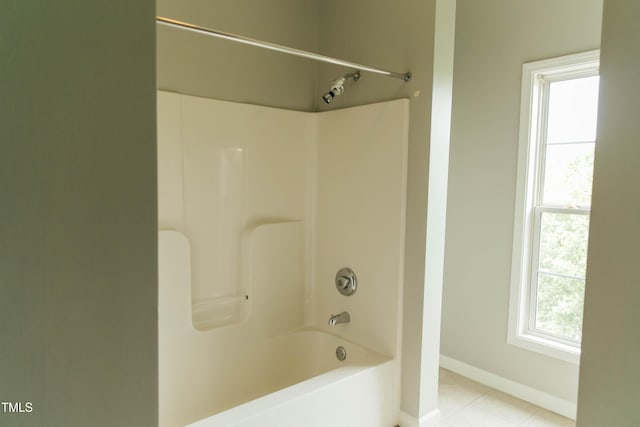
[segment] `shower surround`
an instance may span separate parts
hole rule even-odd
[[[159,261],[160,265],[159,314],[159,397],[161,426],[272,426],[298,425],[301,414],[312,414],[317,425],[384,427],[396,423],[399,409],[399,360],[405,224],[408,100],[400,100],[322,113],[306,113],[158,92]],[[336,291],[333,277],[343,266],[352,268],[358,276],[358,291],[347,298]],[[350,323],[328,326],[329,316],[345,311],[350,313]],[[337,346],[346,347],[347,359],[339,362],[334,354]],[[354,406],[336,405],[340,399],[353,400]]]

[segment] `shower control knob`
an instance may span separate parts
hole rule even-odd
[[[344,267],[338,271],[335,277],[335,284],[338,291],[343,295],[348,296],[352,295],[356,291],[357,287],[357,281],[355,273],[349,268]]]
[[[343,276],[339,276],[337,279],[337,285],[339,289],[343,290],[348,289],[352,281],[350,277]]]

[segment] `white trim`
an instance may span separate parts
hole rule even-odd
[[[571,419],[575,421],[577,412],[577,403],[569,401],[542,391],[505,378],[441,354],[440,359],[440,366],[451,371],[485,385],[521,399]]]
[[[545,102],[545,96],[541,93],[540,85],[544,84],[542,78],[548,79],[552,76],[570,73],[592,73],[599,60],[599,49],[587,52],[523,64],[522,82],[517,176],[512,255],[511,284],[507,343],[575,364],[579,364],[580,356],[580,349],[528,333],[530,309],[529,304],[536,301],[529,295],[533,292],[529,285],[533,265],[532,255],[537,246],[532,231],[537,217],[530,208],[534,204],[536,188],[540,191],[541,185],[531,185],[542,178],[535,172],[541,169],[539,163],[544,158],[544,153],[538,143],[538,133],[543,132],[546,124],[532,118],[534,112],[538,111]]]
[[[398,419],[398,427],[438,427],[440,420],[440,413],[439,409],[436,409],[423,416],[419,419],[402,411],[400,411]]]
[[[577,365],[580,363],[580,354],[579,350],[572,346],[568,346],[544,337],[524,332],[515,337],[511,336],[508,337],[508,343],[515,346],[531,351],[551,357]]]

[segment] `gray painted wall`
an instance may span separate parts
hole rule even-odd
[[[65,0],[50,2],[11,0],[3,2],[0,22],[0,244],[0,402],[32,402],[32,413],[10,414],[0,411],[0,426],[157,426],[157,229],[155,137],[155,33],[153,1],[80,2]]]
[[[457,10],[449,190],[443,300],[441,351],[443,355],[572,402],[576,402],[578,375],[577,366],[507,344],[507,334],[517,158],[522,63],[597,48],[599,44],[602,0],[581,0],[518,2],[507,0],[458,0]]]
[[[203,97],[312,112],[315,104],[314,94],[316,77],[317,63],[309,60],[175,29],[158,26],[158,89]],[[312,0],[197,0],[188,2],[172,0],[157,0],[158,15],[180,20],[215,29],[313,52],[318,51],[318,0]]]
[[[604,0],[604,11],[601,56],[601,77],[598,134],[598,144],[596,150],[584,321],[583,347],[581,367],[577,426],[582,427],[619,426],[640,426],[640,412],[637,405],[640,400],[640,336],[639,332],[640,323],[638,270],[640,231],[638,212],[640,208],[640,192],[638,186],[640,179],[640,147],[638,143],[640,104],[640,51],[637,46],[640,39],[640,3],[623,0]]]

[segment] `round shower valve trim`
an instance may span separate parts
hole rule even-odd
[[[349,268],[345,267],[338,271],[335,277],[335,284],[337,289],[342,295],[349,296],[355,293],[357,286],[357,281],[355,273]]]

